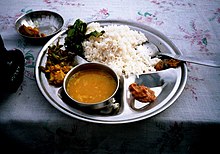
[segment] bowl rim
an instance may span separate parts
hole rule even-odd
[[[101,107],[105,107],[108,101],[115,96],[115,95],[119,89],[120,82],[119,80],[119,76],[117,74],[112,68],[105,64],[97,62],[85,62],[87,63],[82,63],[77,65],[70,70],[65,76],[63,83],[63,89],[66,95],[71,101],[75,103],[81,107],[89,107],[94,106],[92,107],[96,106],[98,109],[101,105]],[[98,65],[102,67],[105,67],[112,72],[113,72],[115,80],[117,85],[112,95],[102,101],[93,103],[87,103],[78,101],[73,98],[68,94],[67,89],[67,82],[68,82],[67,80],[76,73],[80,71],[82,71],[80,70],[78,71],[73,74],[71,73],[75,70],[80,67],[83,67],[85,65]],[[82,70],[86,70],[87,69],[82,69]],[[109,74],[112,76],[113,76],[113,75]],[[93,68],[88,68],[91,69]],[[102,70],[101,68],[100,70]]]
[[[64,23],[64,18],[61,16],[62,15],[54,11],[48,10],[34,10],[36,11],[31,11],[24,14],[23,14],[16,19],[15,22],[15,29],[19,35],[20,35],[26,38],[33,39],[44,39],[49,38],[57,33],[63,29]],[[61,19],[62,23],[61,21],[61,27],[51,34],[44,37],[32,37],[25,35],[24,35],[19,32],[19,27],[21,26],[18,26],[18,22],[23,18],[26,16],[31,15],[29,14],[40,13],[42,12],[45,12],[56,15],[57,16]]]

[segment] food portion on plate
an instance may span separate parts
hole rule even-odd
[[[87,70],[82,70],[78,72],[77,72],[71,76],[67,85],[67,91],[70,96],[71,97],[75,100],[79,102],[90,103],[94,103],[101,102],[106,99],[110,97],[114,93],[117,86],[117,84],[114,78],[107,71],[98,69],[85,69]]]
[[[32,28],[31,26],[25,26],[24,24],[20,26],[19,29],[18,29],[21,34],[29,37],[46,37],[46,34],[40,32],[39,28],[35,27]]]
[[[142,45],[149,40],[147,38],[142,32],[130,29],[128,25],[112,25],[102,26],[98,23],[90,23],[87,27],[87,32],[95,31],[104,31],[103,35],[99,37],[91,37],[87,39],[82,43],[84,51],[84,56],[88,61],[97,62],[103,63],[109,66],[115,70],[119,76],[124,76],[128,77],[133,74],[134,75],[138,75],[144,73],[152,72],[156,71],[154,67],[159,60],[158,58],[153,58],[150,56],[154,53],[145,46]]]
[[[145,103],[149,102],[150,103],[154,102],[156,99],[155,92],[146,86],[142,85],[138,85],[137,83],[133,83],[129,85],[129,90],[134,98],[135,99],[141,102]]]
[[[93,33],[86,35],[85,33],[87,24],[78,19],[72,26],[68,27],[67,34],[64,44],[60,44],[58,39],[56,44],[53,45],[48,47],[47,55],[47,61],[45,66],[39,66],[39,69],[43,72],[44,72],[50,84],[54,86],[62,86],[63,82],[65,76],[72,67],[73,69],[74,63],[74,57],[77,55],[83,56],[83,52],[82,41],[88,37],[92,35],[95,37],[101,34],[102,33],[94,32]]]
[[[157,70],[166,69],[167,67],[171,67],[173,63],[161,63],[161,59],[156,57],[152,57],[155,53],[144,45],[148,40],[146,36],[142,32],[130,29],[130,27],[126,25],[118,25],[114,24],[110,25],[102,26],[97,22],[93,22],[88,24],[84,22],[79,19],[77,19],[74,24],[68,27],[64,40],[64,44],[60,44],[59,39],[56,44],[48,47],[47,56],[47,61],[45,66],[39,66],[40,70],[45,73],[49,83],[54,86],[62,86],[62,84],[66,74],[74,67],[74,58],[76,55],[80,56],[85,59],[89,62],[96,62],[104,64],[110,67],[116,72],[118,76],[123,76],[128,79],[132,75],[138,75],[151,72],[156,72]],[[134,98],[141,102],[151,102],[155,101],[156,97],[151,89],[143,85],[138,85],[134,83],[129,86],[130,92]],[[177,67],[180,65],[175,63]]]
[[[70,52],[65,51],[67,50],[62,49],[63,45],[60,45],[58,40],[57,44],[53,45],[48,47],[47,54],[47,58],[46,65],[44,66],[39,66],[39,69],[43,72],[44,72],[49,83],[54,86],[62,86],[65,75],[68,73],[73,66],[74,65],[74,61],[73,60],[75,55]]]
[[[94,62],[86,63],[88,62],[79,64],[68,72],[64,80],[63,86],[62,88],[68,101],[68,104],[73,105],[75,106],[73,107],[79,107],[90,111],[95,109],[97,112],[97,110],[101,110],[105,108],[111,109],[111,111],[115,110],[119,110],[121,102],[116,102],[116,98],[118,100],[117,94],[121,91],[118,91],[120,83],[119,78],[115,71],[109,67],[103,64]]]
[[[153,67],[158,71],[164,70],[170,68],[175,68],[181,65],[182,63],[182,61],[171,58],[165,58],[163,59],[162,59]]]

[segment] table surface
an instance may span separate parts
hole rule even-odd
[[[51,10],[57,12],[63,16],[65,21],[65,26],[79,18],[87,21],[103,19],[110,19],[127,20],[148,25],[166,35],[180,50],[185,55],[192,55],[204,59],[218,59],[220,55],[220,0],[186,0],[182,1],[174,0],[141,0],[137,1],[127,0],[115,0],[109,1],[99,0],[95,1],[85,0],[40,0],[36,1],[32,0],[9,0],[5,1],[0,1],[0,33],[7,49],[17,48],[22,50],[25,57],[25,69],[24,80],[18,91],[0,99],[0,134],[1,136],[0,147],[10,152],[14,151],[24,153],[124,153],[197,153],[199,152],[219,150],[217,144],[214,140],[219,139],[220,135],[219,131],[220,125],[220,69],[211,67],[187,63],[188,73],[188,77],[186,85],[180,97],[168,108],[164,111],[150,118],[131,123],[123,124],[99,124],[87,122],[76,119],[64,114],[52,106],[44,97],[39,90],[36,83],[34,73],[35,62],[42,45],[34,45],[28,42],[17,34],[14,25],[16,19],[20,16],[26,13],[37,10]]]

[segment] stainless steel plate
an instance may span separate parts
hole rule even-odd
[[[39,88],[44,97],[56,108],[62,112],[72,117],[89,122],[111,124],[128,123],[137,121],[151,117],[163,111],[176,101],[183,90],[185,86],[187,78],[187,69],[185,63],[180,67],[174,69],[170,69],[162,71],[158,74],[153,73],[150,75],[143,75],[138,79],[135,77],[130,77],[130,78],[121,80],[121,88],[120,88],[117,101],[121,104],[121,108],[117,114],[110,115],[106,115],[89,113],[74,107],[66,102],[61,96],[62,88],[56,88],[50,85],[47,80],[44,73],[41,73],[38,68],[40,66],[45,66],[47,58],[47,48],[58,40],[58,38],[61,38],[61,44],[65,37],[65,31],[62,31],[56,35],[43,47],[38,56],[36,63],[35,73],[36,77],[36,81]],[[128,25],[131,29],[143,32],[150,41],[157,45],[162,52],[167,52],[175,54],[181,54],[175,45],[165,36],[158,31],[152,28],[145,25],[139,24],[133,22],[117,20],[105,20],[101,21],[97,21],[103,26],[112,24],[123,25]],[[149,105],[141,103],[136,102],[129,96],[128,87],[130,83],[135,82],[133,81],[146,84],[151,83],[151,85],[147,85],[154,90],[157,96],[157,100],[153,103]]]
[[[38,11],[33,11],[23,15],[18,18],[15,23],[15,27],[17,32],[22,36],[27,39],[36,43],[36,42],[43,41],[43,42],[47,41],[53,36],[58,33],[62,29],[64,22],[64,20],[61,15],[55,12],[50,11],[46,10],[40,10]],[[36,27],[39,29],[40,33],[42,33],[46,34],[46,37],[31,37],[20,33],[19,28],[23,25],[29,27],[29,26],[33,28]]]

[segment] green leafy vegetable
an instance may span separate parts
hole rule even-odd
[[[76,54],[77,55],[84,57],[83,52],[84,54],[82,43],[84,40],[92,36],[97,37],[101,36],[104,32],[104,31],[99,32],[95,31],[92,32],[86,35],[85,33],[86,33],[87,28],[87,24],[79,19],[77,19],[74,24],[68,27],[67,33],[67,37],[65,39],[65,43],[64,43],[66,50],[67,50]]]
[[[102,36],[100,35],[104,34],[104,31],[98,32],[99,31],[94,31],[90,33],[85,36],[85,38],[88,38],[92,36],[97,37]]]

